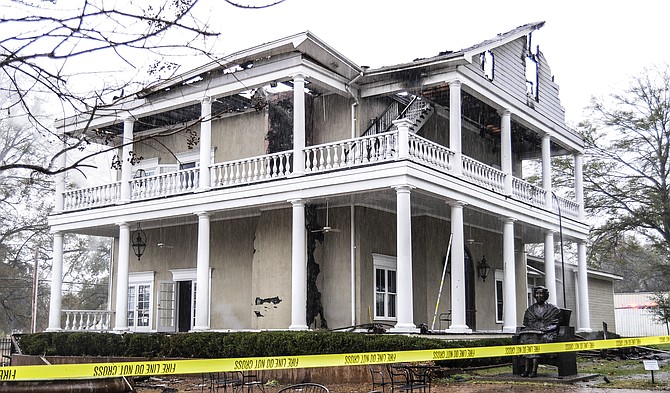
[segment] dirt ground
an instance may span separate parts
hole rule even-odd
[[[536,380],[514,378],[510,375],[502,375],[498,378],[490,378],[466,377],[462,379],[442,379],[434,381],[430,389],[431,393],[440,393],[444,392],[455,393],[557,393],[561,392],[580,393],[634,393],[669,391],[670,385],[670,372],[656,374],[656,385],[649,385],[649,375],[635,375],[625,377],[631,380],[631,388],[608,388],[601,375],[594,376],[590,379],[582,382],[568,383],[562,382],[550,375],[539,375]],[[222,389],[211,388],[210,383],[199,376],[190,376],[182,378],[168,378],[152,377],[147,379],[134,381],[136,391],[142,393],[216,392],[227,393],[247,393],[242,390]],[[331,384],[327,386],[331,393],[368,393],[372,391],[371,383],[343,383],[341,384]],[[257,387],[248,393],[275,393],[284,386],[266,386],[263,391]]]

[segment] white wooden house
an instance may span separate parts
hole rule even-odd
[[[587,225],[583,213],[582,139],[566,125],[556,86],[545,56],[531,44],[532,31],[542,27],[543,22],[527,24],[465,49],[376,69],[357,65],[308,31],[241,51],[123,98],[116,106],[92,115],[64,119],[58,123],[60,132],[109,140],[118,147],[118,181],[95,187],[65,190],[65,178],[58,183],[56,211],[49,218],[54,237],[53,279],[48,330],[105,329],[116,331],[235,331],[240,330],[337,328],[374,323],[390,324],[392,332],[417,332],[419,324],[431,324],[446,258],[450,267],[437,313],[451,313],[445,333],[484,331],[514,332],[526,307],[526,275],[525,244],[545,244],[546,279],[553,303],[556,298],[554,251],[560,220],[565,240],[577,243],[577,279],[580,296],[572,315],[580,331],[590,331],[586,260]],[[76,232],[114,238],[112,309],[102,312],[61,310],[63,237]],[[551,156],[570,155],[575,163],[573,199],[552,194]],[[542,183],[539,187],[523,180],[523,160],[542,160]],[[139,259],[132,248],[146,244]]]

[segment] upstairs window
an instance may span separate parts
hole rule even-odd
[[[495,62],[494,55],[492,51],[488,50],[489,51],[483,52],[480,56],[481,66],[484,73],[488,80],[492,81],[494,78],[494,74]]]
[[[527,40],[527,53],[524,60],[528,104],[532,106],[532,102],[539,102],[539,65],[538,60],[539,46],[534,54],[530,48],[532,43],[531,41],[532,35],[529,33]]]

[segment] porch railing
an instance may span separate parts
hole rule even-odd
[[[569,200],[565,198],[556,196],[556,198],[558,201],[558,206],[560,206],[560,212],[562,216],[575,218],[579,218],[579,205],[574,201]],[[557,205],[553,204],[552,206],[555,213],[559,213]]]
[[[392,160],[396,158],[398,154],[397,143],[398,145],[398,131],[376,134],[347,140],[307,147],[305,150],[305,159],[306,164],[305,171],[310,173],[377,162]]]
[[[504,184],[505,174],[501,171],[466,156],[462,156],[463,174],[464,178],[469,181],[480,186],[495,192],[504,193]]]
[[[120,199],[120,194],[121,182],[116,182],[109,184],[72,190],[67,191],[63,193],[64,201],[64,210],[75,210],[81,208],[95,207],[108,205],[114,203]]]
[[[308,147],[304,149],[305,173],[315,173],[395,160],[399,157],[399,131],[395,130],[388,132]],[[413,133],[408,134],[408,152],[410,160],[425,164],[444,173],[450,173],[456,165],[461,165],[464,180],[500,194],[505,194],[505,174],[499,170],[463,155],[461,164],[454,162],[455,153],[445,147],[430,141]],[[288,177],[292,172],[293,151],[283,152],[215,164],[210,167],[211,183],[212,188],[218,188],[249,184],[272,179]],[[131,180],[131,200],[139,200],[186,193],[195,191],[199,185],[199,167],[146,177]],[[64,193],[64,211],[111,205],[119,202],[121,182],[116,182],[106,185],[68,191]],[[546,190],[514,177],[512,183],[511,197],[544,209],[546,205]],[[553,203],[553,211],[558,213],[558,206],[565,217],[578,218],[579,206],[576,202],[558,197],[558,204]]]
[[[283,152],[226,162],[211,166],[211,175],[212,187],[222,187],[240,184],[248,184],[254,182],[277,178],[284,178],[291,174],[292,168],[292,151]]]
[[[131,180],[131,200],[141,200],[154,197],[175,195],[183,193],[191,192],[197,189],[199,184],[199,168],[190,168],[173,172],[169,172],[156,175],[138,178]]]
[[[92,331],[107,331],[111,330],[111,318],[113,313],[112,311],[98,310],[62,310],[65,320],[63,329],[66,331],[79,331],[83,330]]]
[[[546,206],[546,190],[518,178],[512,178],[512,194],[514,198],[538,207]]]
[[[409,135],[409,153],[414,159],[438,168],[446,172],[451,171],[454,153],[446,147],[437,144],[415,134],[411,133]]]

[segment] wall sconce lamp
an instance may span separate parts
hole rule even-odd
[[[133,234],[131,240],[131,245],[134,253],[138,258],[138,262],[144,253],[146,248],[146,240],[147,238],[145,233],[141,230],[140,223],[138,223],[137,230]]]
[[[477,273],[480,278],[482,278],[483,282],[485,282],[485,280],[488,275],[491,268],[490,267],[487,263],[484,255],[481,260],[478,262],[477,267]]]

